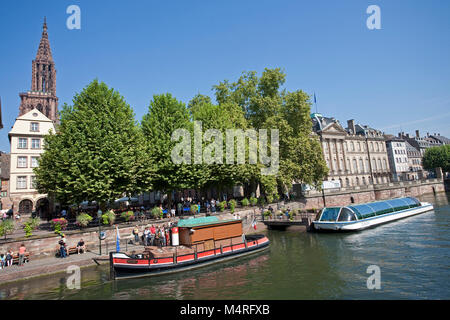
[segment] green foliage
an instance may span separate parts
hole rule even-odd
[[[267,210],[265,211],[264,212],[264,216],[266,217],[271,215],[271,211]]]
[[[250,202],[252,206],[256,206],[258,202],[258,199],[255,197],[250,197]]]
[[[112,225],[114,224],[116,217],[115,213],[111,210],[109,210],[102,215],[103,224],[108,225],[106,224]]]
[[[438,167],[441,167],[443,172],[450,172],[450,145],[444,145],[442,146],[434,147],[426,149],[423,158],[423,167],[428,170],[432,170]]]
[[[255,129],[279,129],[279,168],[277,176],[265,177],[256,172],[250,170],[251,178],[261,184],[264,195],[275,196],[277,189],[284,191],[290,190],[293,181],[315,185],[319,185],[328,172],[319,141],[316,136],[311,134],[312,123],[310,117],[310,97],[304,92],[300,90],[292,92],[288,92],[280,87],[285,83],[286,74],[278,68],[274,69],[265,69],[259,78],[254,71],[245,73],[235,82],[223,81],[214,87],[216,98],[220,105],[229,104],[236,104],[241,107],[249,126]]]
[[[128,222],[134,218],[134,214],[133,211],[125,211],[127,212],[122,212],[121,217],[127,222]]]
[[[267,202],[268,204],[273,203],[274,198],[275,197],[271,195],[267,195],[266,198],[267,198]]]
[[[191,214],[195,215],[196,214],[198,213],[198,205],[194,205],[196,204],[192,205],[191,204],[190,210]]]
[[[266,202],[265,198],[264,196],[260,196],[258,199],[258,205],[260,206],[264,206]]]
[[[24,226],[25,236],[28,237],[32,236],[32,231],[38,228],[38,227],[40,223],[39,218],[29,218],[24,224]]]
[[[108,88],[106,84],[94,80],[80,93],[74,96],[72,106],[65,104],[61,113],[61,119],[58,132],[45,136],[44,151],[40,158],[39,167],[34,169],[37,179],[37,187],[40,192],[53,195],[59,202],[75,204],[86,200],[99,202],[102,206],[108,201],[120,197],[124,193],[139,192],[145,190],[151,185],[152,167],[150,159],[146,151],[141,131],[135,121],[133,111],[118,92]]]
[[[159,219],[161,217],[161,213],[162,213],[160,208],[158,207],[154,207],[151,211],[151,213],[154,219]]]
[[[154,95],[150,103],[148,113],[144,115],[141,124],[143,134],[145,138],[148,154],[152,161],[155,167],[155,174],[153,178],[153,189],[159,190],[168,193],[169,197],[169,207],[171,207],[171,191],[184,189],[201,187],[204,183],[203,177],[207,175],[202,169],[200,164],[175,163],[172,159],[172,151],[178,155],[176,146],[180,144],[180,139],[184,139],[184,136],[177,140],[172,141],[172,134],[181,130],[192,136],[193,126],[190,120],[189,112],[184,103],[176,100],[171,94]],[[181,140],[187,144],[187,149],[192,144],[191,140],[187,141]],[[184,152],[185,148],[179,150]],[[186,153],[190,157],[191,153]]]
[[[76,222],[78,226],[82,227],[86,227],[93,219],[90,215],[85,213],[80,213],[76,218]]]
[[[234,213],[235,209],[237,203],[236,200],[233,199],[228,202],[231,213]]]
[[[224,211],[227,204],[227,202],[226,201],[222,201],[218,203],[218,207],[220,212],[223,212]]]
[[[247,198],[244,198],[241,202],[242,206],[245,206],[243,207],[248,206],[249,206],[250,202]]]
[[[55,233],[57,234],[61,234],[61,231],[66,229],[68,222],[65,218],[57,218],[59,219],[55,219],[51,220],[51,225],[54,230]]]

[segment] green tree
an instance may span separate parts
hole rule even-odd
[[[169,206],[171,206],[172,200],[172,191],[192,188],[196,189],[204,185],[204,180],[207,174],[202,168],[202,164],[195,164],[192,149],[193,138],[192,140],[193,127],[188,110],[185,105],[170,94],[155,95],[150,103],[148,112],[143,118],[141,124],[143,133],[145,138],[149,156],[155,165],[155,175],[153,181],[154,190],[158,190],[168,193],[168,198]],[[186,142],[187,146],[186,150],[183,150],[188,157],[187,163],[177,163],[172,160],[172,152],[177,145],[182,142],[180,140],[172,139],[172,134],[178,129],[186,130],[191,141]]]
[[[450,145],[442,145],[444,146],[433,147],[426,150],[423,157],[423,166],[425,169],[432,170],[438,167],[442,168],[443,172],[450,172]]]
[[[259,79],[255,72],[244,72],[240,78],[235,82],[224,81],[213,87],[215,91],[216,99],[221,105],[228,104],[236,104],[241,108],[249,122],[249,126],[257,129],[279,129],[279,170],[277,176],[264,176],[252,171],[253,177],[261,185],[264,194],[275,197],[276,192],[285,192],[290,189],[293,181],[320,186],[323,178],[327,175],[328,171],[318,139],[312,133],[312,123],[310,117],[310,108],[311,104],[309,95],[300,90],[292,92],[288,92],[280,87],[285,83],[285,74],[280,68],[272,69],[266,68]]]
[[[147,190],[151,184],[153,169],[141,131],[134,119],[133,111],[120,94],[113,89],[108,88],[106,84],[94,80],[80,93],[75,95],[72,106],[65,104],[62,111],[60,125],[57,133],[51,133],[45,137],[45,150],[40,159],[40,166],[34,169],[37,179],[38,191],[54,196],[60,203],[78,204],[86,200],[95,201],[105,208],[107,202],[125,194],[130,195],[135,192]]]
[[[5,241],[6,240],[6,236],[13,233],[15,229],[15,224],[13,220],[14,219],[5,219],[7,220],[3,220],[0,225],[0,236],[4,236]]]

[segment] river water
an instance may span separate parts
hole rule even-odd
[[[420,200],[432,202],[436,210],[356,233],[332,234],[305,233],[293,227],[285,231],[265,231],[272,243],[270,248],[264,252],[225,263],[176,274],[128,280],[109,281],[109,266],[99,266],[81,269],[81,289],[68,289],[66,283],[69,275],[64,273],[0,286],[0,299],[199,299],[203,300],[218,299],[252,299],[263,300],[268,299],[281,300],[304,299],[450,299],[450,193],[422,196]],[[368,289],[367,280],[374,274],[367,272],[368,266],[379,266],[380,289]]]

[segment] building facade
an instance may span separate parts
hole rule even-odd
[[[363,125],[355,124],[354,120],[348,120],[348,128],[344,128],[337,119],[324,117],[319,114],[312,114],[313,130],[319,137],[321,142],[325,160],[329,169],[329,175],[325,180],[339,182],[341,187],[348,187],[361,186],[373,184],[382,184],[390,182],[390,171],[384,138],[383,134],[378,130]]]
[[[392,181],[403,181],[407,180],[407,174],[409,171],[409,165],[406,144],[405,140],[391,135],[386,135],[386,148],[387,152],[392,175]]]
[[[0,210],[8,210],[12,208],[12,202],[10,198],[9,182],[10,178],[10,154],[0,152],[0,175],[1,183],[0,198],[1,196]]]
[[[12,201],[14,215],[18,212],[22,215],[30,214],[35,210],[41,217],[45,217],[52,209],[46,195],[38,193],[35,187],[35,176],[33,169],[38,167],[40,155],[44,152],[43,145],[44,136],[51,131],[55,133],[55,127],[53,121],[48,118],[37,109],[33,109],[27,113],[17,118],[12,129],[9,133],[9,137],[11,146],[10,161],[10,197]]]
[[[47,25],[44,18],[43,30],[36,58],[32,62],[31,90],[26,93],[20,93],[21,102],[19,108],[19,115],[9,133],[10,147],[10,166],[9,195],[14,214],[29,215],[34,211],[42,218],[49,216],[53,212],[54,207],[45,194],[39,194],[35,187],[35,177],[33,169],[39,165],[39,159],[44,150],[43,146],[44,136],[51,131],[56,132],[55,125],[59,123],[58,106],[58,99],[56,95],[56,70],[51,51],[47,30]]]

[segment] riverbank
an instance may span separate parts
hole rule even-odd
[[[81,254],[73,254],[64,259],[53,257],[49,257],[31,260],[23,266],[14,265],[0,270],[0,287],[3,284],[35,278],[65,272],[67,272],[69,266],[77,266],[81,268],[91,267],[96,265],[109,264],[109,258],[108,254],[99,255],[99,251],[89,250],[87,253]],[[244,225],[243,232],[247,235],[264,232],[267,228],[262,222],[256,222],[256,229],[252,227],[251,222]],[[139,245],[133,245],[128,243],[126,252],[129,253],[134,250],[138,252],[143,250],[145,246]],[[121,248],[124,252],[126,248],[122,247]]]

